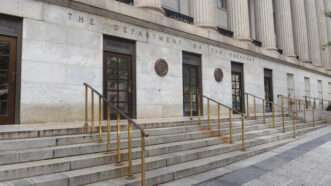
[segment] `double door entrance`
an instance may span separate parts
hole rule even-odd
[[[184,52],[183,55],[183,108],[184,116],[190,116],[191,114],[196,117],[199,113],[199,106],[200,108],[200,115],[202,112],[202,102],[201,95],[202,91],[201,80],[201,56],[194,54]]]
[[[1,36],[0,34],[0,124],[11,124],[15,122],[15,116],[16,84],[16,48],[17,43],[16,38]]]
[[[232,106],[234,111],[240,112],[244,112],[244,106],[245,108],[244,102],[245,104],[244,95],[244,86],[243,81],[244,83],[243,65],[239,63],[232,62],[231,66],[232,70],[231,74],[232,86]]]
[[[103,87],[103,94],[105,95],[106,99],[110,101],[112,105],[119,109],[124,113],[130,117],[135,117],[135,86],[134,59],[133,55],[134,51],[134,43],[130,41],[115,38],[109,37],[111,38],[106,37],[104,41],[104,48]],[[111,110],[111,117],[114,118],[116,113]],[[106,119],[107,110],[108,109],[104,108],[104,116]]]

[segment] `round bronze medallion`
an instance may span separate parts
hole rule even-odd
[[[217,82],[222,82],[223,78],[224,74],[223,76],[223,72],[222,69],[218,68],[216,68],[214,72],[214,77]]]
[[[155,63],[154,69],[155,67],[155,72],[161,77],[163,77],[167,75],[168,71],[168,66],[167,62],[163,59],[158,59]]]

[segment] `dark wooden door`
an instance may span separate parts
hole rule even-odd
[[[3,36],[0,36],[0,124],[13,124],[14,122],[15,113],[16,85],[16,38],[7,37]]]
[[[104,94],[108,100],[110,100],[112,104],[118,108],[132,118],[132,102],[133,89],[132,84],[133,86],[132,69],[132,57],[129,55],[120,54],[111,52],[104,52]],[[113,118],[116,114],[112,112],[111,114]]]
[[[265,94],[266,106],[266,110],[267,112],[271,112],[272,110],[273,94],[272,77],[265,76],[264,79]]]
[[[243,93],[244,95],[243,90],[242,73],[238,72],[232,72],[232,100],[233,110],[236,111],[243,112],[243,106],[244,102],[243,97],[244,99]]]
[[[192,115],[197,116],[198,114],[198,94],[201,86],[200,83],[200,66],[187,64],[183,64],[183,95],[184,95],[183,99],[184,103],[183,102],[184,110],[184,116],[190,116],[191,112],[191,108],[192,110]]]

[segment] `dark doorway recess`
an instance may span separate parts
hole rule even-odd
[[[232,62],[231,64],[231,68],[232,74],[231,72],[232,88],[232,106],[234,111],[243,112],[245,112],[245,108],[244,102],[245,104],[244,95],[244,77],[243,64],[235,62]]]
[[[191,113],[190,110],[192,106],[192,115],[196,117],[199,113],[199,98],[198,93],[202,93],[202,89],[201,60],[201,56],[202,55],[185,52],[183,52],[183,110],[184,116],[190,116]],[[201,104],[200,105],[200,115],[202,112],[202,100],[200,100]]]
[[[136,118],[136,84],[135,61],[135,43],[134,41],[118,38],[106,36],[104,38],[103,80],[103,93],[108,101],[109,99],[112,104],[118,108],[123,112],[132,118]],[[111,117],[114,118],[116,113],[113,111],[111,111]],[[104,108],[104,117],[106,117],[106,108]]]
[[[264,69],[264,87],[265,91],[266,109],[267,112],[271,112],[272,110],[272,103],[274,100],[273,95],[274,97],[273,90],[273,83],[272,70],[268,69]]]
[[[0,14],[0,124],[12,124],[20,122],[19,116],[20,104],[20,87],[21,79],[20,81],[21,63],[21,52],[22,30],[22,19],[17,17]]]

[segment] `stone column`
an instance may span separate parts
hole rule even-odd
[[[143,8],[146,8],[152,10],[156,12],[161,13],[163,14],[164,12],[162,8],[161,0],[134,0],[134,2],[135,6]]]
[[[316,5],[314,0],[305,0],[306,16],[307,20],[308,36],[309,47],[312,63],[313,65],[318,66],[322,66],[321,59],[321,48],[319,34],[319,30],[317,20],[318,22],[317,16]]]
[[[331,19],[327,18],[327,26],[328,40],[330,43],[331,39]],[[328,47],[329,55],[329,61],[327,69],[330,70],[331,70],[331,47]],[[325,0],[326,7],[324,7],[328,10],[326,11],[330,11],[331,9],[331,1],[327,0]]]
[[[193,2],[192,0],[193,13],[194,21],[196,25],[203,27],[216,28],[217,26],[217,11],[216,13],[217,5],[217,1],[215,0],[194,0]]]
[[[294,43],[293,28],[292,24],[291,5],[290,0],[275,0],[275,8],[276,24],[277,40],[278,48],[283,50],[283,54],[286,56],[291,57],[296,57],[294,47]]]
[[[326,5],[324,1],[325,0],[316,0],[317,11],[317,15],[319,27],[320,39],[320,44],[322,45],[321,56],[322,65],[327,68],[329,68],[329,52],[328,48],[325,48],[325,46],[328,42],[327,23],[327,19],[325,15],[326,9]]]
[[[299,57],[300,60],[304,62],[311,62],[309,48],[308,39],[308,35],[306,17],[305,5],[304,0],[291,0],[292,10],[292,11],[294,34],[295,45],[296,53]]]
[[[228,2],[227,0],[228,6],[228,12],[230,29],[234,32],[234,36],[236,39],[249,41],[251,40],[250,35],[250,26],[249,15],[248,0],[229,0]]]
[[[257,40],[261,41],[264,48],[271,49],[273,50],[276,49],[276,44],[275,29],[274,25],[273,4],[273,0],[256,0],[255,3],[256,9],[255,7],[256,22],[256,26]]]

